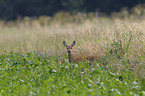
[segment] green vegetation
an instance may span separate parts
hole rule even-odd
[[[30,95],[34,96],[47,95],[53,95],[57,96],[62,95],[85,95],[83,96],[94,95],[104,96],[108,95],[113,96],[118,96],[122,95],[123,96],[138,95],[142,96],[145,95],[145,87],[144,78],[139,78],[133,75],[131,71],[127,69],[123,69],[122,66],[118,66],[120,69],[116,71],[115,70],[111,68],[112,63],[105,67],[103,64],[98,63],[94,63],[90,66],[88,62],[80,62],[77,64],[71,64],[65,59],[67,58],[51,57],[47,57],[46,54],[36,54],[31,52],[24,55],[20,53],[16,53],[14,54],[12,50],[9,54],[0,56],[0,89],[0,95],[5,96],[21,95],[25,95],[29,96]],[[122,65],[127,64],[122,61],[121,60]]]
[[[145,23],[145,19],[139,20],[133,20],[125,18],[121,20],[119,19],[100,18],[96,19],[90,14],[90,18],[83,18],[75,16],[70,17],[68,13],[64,14],[60,12],[54,18],[50,20],[44,16],[38,19],[33,19],[31,23],[29,22],[29,18],[24,18],[24,21],[18,20],[14,22],[8,22],[6,26],[1,20],[0,23],[0,88],[0,95],[4,96],[23,95],[32,95],[36,96],[45,95],[56,95],[54,96],[63,95],[95,95],[104,96],[108,95],[112,96],[116,96],[123,95],[121,96],[138,95],[142,96],[145,95],[145,39],[145,28],[144,30]],[[66,49],[63,45],[64,40],[70,44],[74,39],[77,42],[73,49],[74,56],[98,55],[97,61],[90,65],[88,61],[69,64],[68,61]],[[67,15],[69,17],[66,19]]]

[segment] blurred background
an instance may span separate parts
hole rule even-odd
[[[0,0],[0,19],[3,20],[12,20],[21,19],[25,17],[37,18],[41,16],[49,16],[49,18],[54,16],[57,17],[63,16],[67,16],[71,15],[82,14],[82,16],[86,17],[89,15],[90,17],[93,16],[97,17],[100,16],[119,17],[120,18],[129,17],[130,19],[130,14],[136,16],[143,16],[145,13],[145,9],[144,11],[145,5],[144,6],[145,0]],[[91,13],[93,14],[89,14],[90,13]]]
[[[80,56],[85,55],[97,54],[98,53],[103,54],[106,52],[105,47],[113,42],[114,39],[119,41],[120,40],[125,40],[123,45],[125,49],[129,45],[131,41],[132,35],[136,34],[136,36],[143,36],[139,39],[133,38],[136,44],[132,42],[133,46],[131,50],[135,53],[137,53],[132,50],[141,50],[145,47],[142,43],[144,39],[145,13],[145,0],[0,0],[0,54],[8,53],[14,49],[14,52],[21,52],[25,53],[30,52],[46,53],[50,56],[54,55],[55,56],[64,56],[66,51],[62,43],[63,40],[67,40],[68,44],[75,40],[77,41],[76,48],[76,55],[80,54]]]

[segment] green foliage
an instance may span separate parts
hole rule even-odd
[[[138,79],[133,75],[131,71],[127,70],[126,71],[122,70],[118,70],[116,71],[108,66],[108,70],[104,70],[104,69],[101,64],[96,63],[98,62],[93,63],[90,67],[88,62],[78,62],[78,64],[73,64],[75,63],[70,64],[66,58],[52,57],[47,57],[46,54],[36,54],[31,52],[26,54],[16,53],[14,54],[12,50],[9,54],[3,55],[0,56],[0,95],[4,96],[9,95],[32,95],[36,96],[43,95],[56,95],[54,96],[63,95],[97,95],[102,96],[106,95],[117,96],[123,95],[121,96],[138,95],[145,95],[144,89],[144,78],[138,78]],[[115,44],[116,46],[116,43],[112,43]]]
[[[125,54],[125,51],[122,45],[122,41],[121,40],[117,41],[114,40],[113,43],[110,44],[110,47],[108,51],[109,53],[106,55],[110,55],[114,57],[115,55],[117,59],[122,59]]]
[[[78,0],[80,1],[76,0],[62,0],[62,5],[64,8],[64,10],[73,12],[74,11],[82,11],[82,9],[80,8],[82,8],[84,4],[84,0]]]
[[[135,18],[140,20],[143,19],[144,19],[145,13],[145,4],[139,4],[130,9],[126,7],[122,8],[119,12],[113,12],[111,13],[111,17],[116,18],[129,19],[127,18],[132,19],[134,20]]]
[[[141,3],[141,1],[136,0],[132,0],[132,2],[129,1],[131,0],[114,1],[116,0],[90,0],[92,1],[84,0],[12,0],[0,0],[0,15],[1,19],[8,20],[13,20],[17,18],[19,16],[23,17],[28,16],[32,17],[37,16],[47,15],[48,16],[52,16],[56,13],[60,11],[66,11],[71,13],[75,11],[76,12],[95,12],[96,8],[97,8],[102,12],[104,12],[108,14],[108,16],[111,12],[118,11],[125,6],[127,6],[129,9],[137,4]],[[133,14],[138,15],[138,14],[143,14],[143,10],[141,13],[137,12],[139,11],[133,10]],[[123,15],[119,16],[122,17],[124,14],[126,17],[126,12],[125,15],[123,10]],[[144,0],[142,0],[142,2],[143,4]]]
[[[81,24],[83,23],[86,18],[87,20],[86,16],[83,16],[88,14],[79,13],[75,13],[75,12],[71,14],[68,12],[59,12],[55,14],[52,19],[52,23],[57,23],[64,24],[74,22],[72,23]],[[88,19],[91,19],[89,16]],[[94,19],[94,16],[93,17]]]

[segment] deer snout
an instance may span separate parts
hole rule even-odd
[[[68,49],[68,53],[72,52],[71,51],[71,49]]]

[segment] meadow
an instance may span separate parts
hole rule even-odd
[[[81,22],[73,22],[65,23],[60,20],[54,22],[50,24],[45,19],[42,23],[37,20],[33,20],[31,25],[29,22],[19,23],[11,23],[5,26],[1,21],[0,25],[0,90],[0,95],[4,96],[25,95],[29,96],[52,95],[59,96],[57,95],[62,95],[95,96],[134,96],[145,96],[145,30],[144,28],[145,24],[145,20],[114,19],[106,18],[100,18],[96,19],[89,19],[81,20]],[[90,65],[87,61],[69,64],[66,49],[63,45],[63,40],[71,44],[75,39],[76,43],[73,49],[73,56],[77,56],[98,55],[97,61]]]

